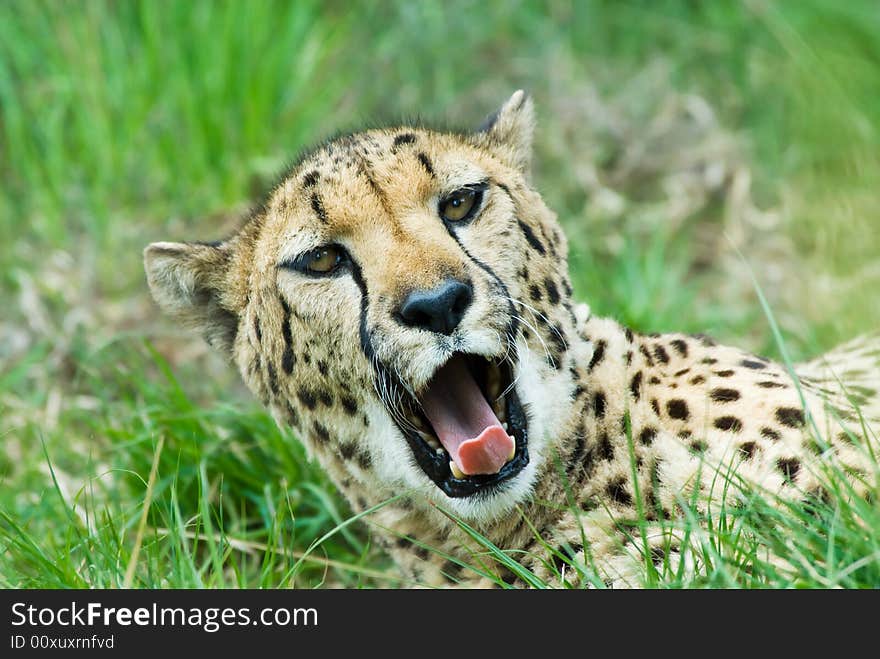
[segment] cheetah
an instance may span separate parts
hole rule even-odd
[[[279,425],[290,427],[353,507],[366,515],[374,535],[406,576],[423,585],[475,587],[497,583],[469,567],[477,550],[469,528],[501,549],[514,550],[522,566],[553,583],[555,555],[590,562],[607,586],[640,586],[638,565],[645,552],[664,554],[663,560],[682,560],[684,550],[667,540],[644,546],[621,537],[619,521],[642,516],[647,524],[681,517],[683,499],[706,511],[719,494],[719,472],[788,500],[821,494],[820,463],[843,464],[860,496],[876,494],[876,464],[869,459],[880,428],[880,336],[864,337],[796,370],[702,336],[638,333],[574,301],[567,263],[567,240],[556,218],[529,181],[535,111],[530,97],[519,90],[476,130],[450,133],[413,125],[367,130],[334,138],[302,156],[233,235],[217,242],[155,242],[144,250],[147,283],[158,305],[180,323],[195,329],[236,366],[249,390],[268,408]]]

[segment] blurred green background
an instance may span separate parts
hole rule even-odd
[[[159,317],[147,294],[140,252],[152,240],[214,239],[223,236],[302,148],[340,130],[413,116],[457,126],[475,125],[518,87],[531,91],[539,112],[533,180],[568,231],[576,297],[643,331],[700,330],[770,356],[779,356],[751,277],[764,291],[795,358],[810,357],[857,333],[880,328],[880,4],[873,0],[774,2],[611,1],[365,2],[74,2],[19,0],[0,5],[0,584],[32,586],[119,586],[130,563],[134,585],[386,585],[385,561],[356,522],[335,534],[307,561],[298,560],[309,543],[350,515],[330,484],[243,390],[231,370],[194,338]],[[163,447],[145,530],[137,537],[148,474],[160,437]],[[287,547],[290,555],[264,551],[267,545]]]

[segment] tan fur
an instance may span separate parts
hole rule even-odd
[[[289,424],[358,511],[398,497],[369,517],[380,539],[408,577],[425,584],[483,584],[456,563],[474,564],[473,545],[448,514],[464,519],[500,547],[522,550],[517,559],[547,577],[554,549],[592,562],[608,584],[639,586],[640,548],[619,531],[620,520],[634,520],[640,506],[649,522],[682,515],[682,501],[695,498],[700,511],[722,497],[718,469],[790,499],[821,495],[820,463],[836,463],[848,469],[857,491],[865,493],[873,483],[865,436],[875,443],[880,406],[880,340],[864,339],[803,367],[798,381],[781,366],[699,336],[636,334],[608,319],[592,317],[586,305],[572,305],[564,236],[555,218],[528,181],[533,115],[531,101],[518,91],[481,131],[470,134],[441,133],[413,127],[366,131],[334,140],[302,159],[235,235],[217,245],[157,243],[145,249],[146,272],[155,299],[168,313],[201,331],[237,365],[246,384],[285,426]],[[411,392],[417,392],[455,351],[486,355],[516,354],[517,392],[529,415],[529,466],[497,492],[487,497],[449,498],[418,468],[381,395],[390,396],[379,365]],[[431,288],[449,276],[471,281],[475,297],[457,330],[445,337],[405,326],[394,315],[408,292]],[[448,230],[436,215],[441,196],[478,180],[488,183],[483,209],[470,225]],[[298,255],[330,242],[346,247],[357,267],[333,277],[309,277],[284,266]],[[678,551],[658,534],[650,547],[673,561],[683,560]],[[518,321],[516,337],[504,337],[514,315]]]

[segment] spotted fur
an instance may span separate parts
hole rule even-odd
[[[802,498],[821,491],[816,465],[829,460],[846,467],[857,492],[866,493],[872,484],[866,439],[875,442],[880,408],[880,339],[862,338],[792,372],[780,365],[702,336],[637,333],[572,301],[563,230],[528,180],[533,116],[531,101],[519,91],[478,132],[446,133],[410,126],[361,132],[336,139],[305,155],[234,235],[218,243],[154,243],[144,251],[148,281],[155,299],[170,315],[197,329],[237,366],[246,384],[282,425],[290,426],[357,511],[388,502],[369,517],[378,538],[407,576],[421,583],[479,585],[485,582],[460,565],[473,563],[473,544],[452,518],[463,519],[500,547],[523,550],[517,557],[542,577],[568,559],[590,560],[609,585],[638,585],[639,555],[648,550],[654,562],[681,560],[676,542],[633,543],[620,525],[642,513],[649,522],[682,516],[682,500],[694,500],[704,513],[719,496],[718,469],[788,498]],[[393,418],[400,389],[417,393],[455,351],[514,358],[516,390],[528,415],[530,463],[520,474],[485,496],[449,498],[419,469]],[[405,326],[395,315],[408,292],[431,288],[450,275],[471,283],[474,299],[457,329],[447,336]],[[477,219],[459,228],[438,218],[438,200],[449,191],[480,182],[487,190]],[[290,267],[304,252],[329,243],[342,245],[352,257],[348,266],[332,276],[312,277]]]

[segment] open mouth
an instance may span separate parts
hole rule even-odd
[[[411,400],[403,419],[395,419],[408,442],[418,465],[446,495],[457,498],[492,491],[500,484],[518,474],[529,462],[527,446],[527,421],[512,382],[512,369],[509,362],[489,360],[481,356],[455,353],[435,374],[416,400]]]

